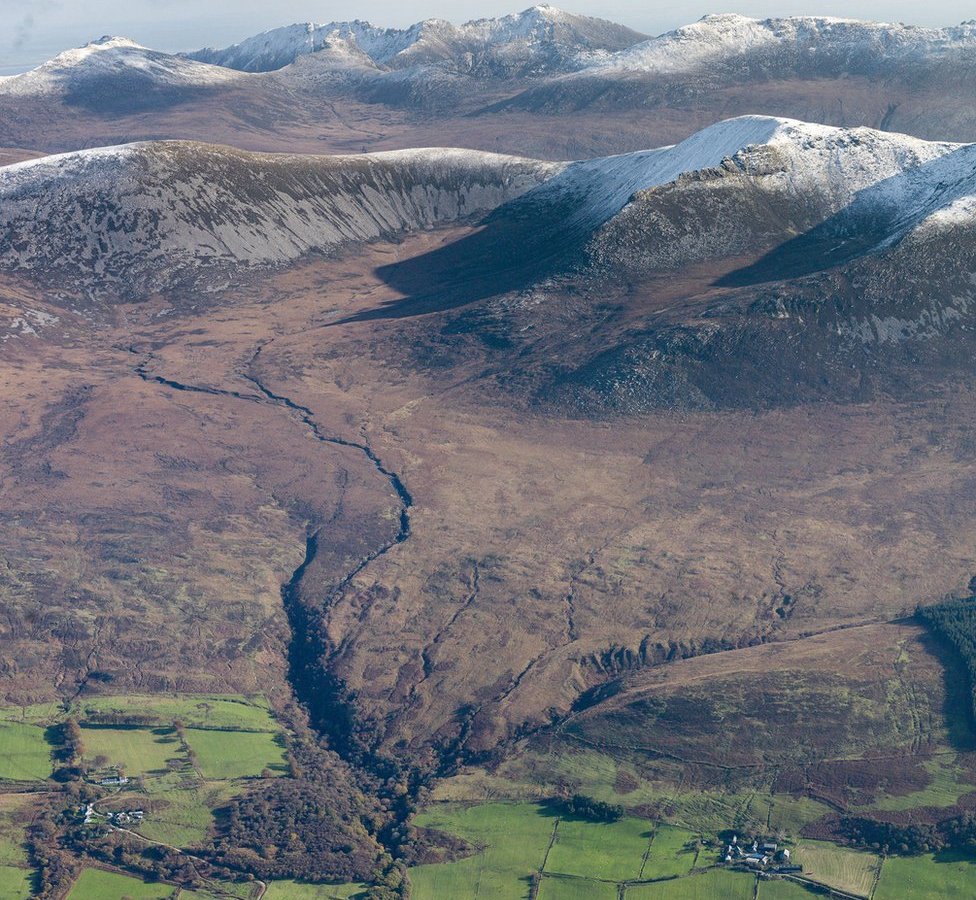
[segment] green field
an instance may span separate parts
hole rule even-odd
[[[0,896],[6,900],[26,900],[32,896],[30,870],[6,865],[0,865]]]
[[[51,747],[45,736],[45,729],[41,726],[4,721],[0,725],[0,778],[22,781],[44,780],[50,776],[52,771]]]
[[[655,883],[627,887],[625,895],[626,900],[753,900],[756,882],[755,876],[718,869],[712,869],[703,873]]]
[[[167,760],[172,759],[185,760],[185,755],[173,728],[153,728],[82,726],[83,755],[86,760],[91,761],[100,756],[106,757],[112,766],[121,766],[128,776],[132,776],[164,772],[168,770]]]
[[[282,772],[287,770],[285,750],[276,734],[264,732],[243,732],[197,729],[186,729],[186,741],[196,754],[198,766],[204,778],[217,780],[259,776],[265,768],[269,768],[273,771]]]
[[[7,707],[0,708],[0,720],[13,721],[37,724],[51,724],[63,718],[63,707],[61,703],[55,702],[44,703],[25,706]]]
[[[976,856],[969,856],[957,853],[942,853],[917,857],[889,857],[884,862],[874,900],[972,900],[976,895]]]
[[[0,795],[0,865],[24,866],[27,862],[26,849],[24,845],[25,837],[25,829],[32,817],[31,797],[27,795]]]
[[[617,900],[618,890],[615,884],[584,879],[555,877],[544,877],[541,882],[537,900]]]
[[[555,832],[555,838],[546,863],[545,871],[615,881],[620,881],[638,878],[651,835],[650,824],[647,820],[625,817],[614,823],[596,823],[570,818],[561,818]]]
[[[552,835],[555,819],[536,804],[507,804],[495,803],[468,807],[450,807],[427,811],[417,817],[415,824],[443,830],[463,837],[483,850],[473,856],[456,862],[421,866],[411,869],[412,900],[441,900],[445,898],[496,898],[500,900],[524,900],[528,897],[532,873],[540,869]]]
[[[289,880],[269,882],[263,900],[352,900],[364,892],[366,886],[359,884],[329,885],[307,884]]]
[[[226,696],[177,695],[165,696],[136,695],[115,696],[86,698],[79,706],[79,717],[83,720],[92,714],[107,713],[122,716],[129,715],[152,716],[159,725],[167,725],[180,718],[186,727],[225,728],[238,728],[243,730],[276,731],[280,729],[273,717],[266,701],[262,698],[250,698]]]
[[[82,872],[68,896],[68,900],[122,900],[127,897],[136,900],[166,900],[176,896],[177,888],[172,886],[158,883],[146,883],[138,879],[112,872],[89,868]]]
[[[150,840],[185,848],[201,843],[206,839],[213,820],[213,810],[236,793],[232,787],[222,783],[212,784],[202,783],[191,789],[150,790],[147,817],[135,830]],[[125,806],[144,805],[137,799],[132,802],[126,802]]]
[[[793,850],[793,861],[803,866],[805,876],[829,886],[866,897],[871,894],[880,860],[875,854],[846,849],[831,843],[819,841],[802,841]]]
[[[771,879],[758,881],[758,900],[814,900],[818,895],[800,884],[782,879]]]
[[[230,882],[214,882],[212,889],[202,888],[191,890],[182,890],[179,894],[178,900],[232,900],[236,898],[240,900],[255,900],[260,894],[260,884],[242,884]]]
[[[641,874],[642,879],[652,879],[685,874],[695,865],[696,856],[694,851],[686,849],[686,845],[696,839],[697,835],[683,829],[665,825],[655,827],[649,853]]]

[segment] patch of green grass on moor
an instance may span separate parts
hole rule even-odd
[[[171,728],[111,727],[86,725],[81,727],[84,758],[90,762],[100,756],[107,758],[109,765],[120,766],[131,776],[165,772],[168,768],[168,760],[175,759],[185,762],[186,757],[175,731]]]
[[[265,732],[242,732],[188,728],[185,733],[187,743],[196,754],[198,766],[204,778],[216,780],[256,777],[266,768],[279,773],[287,770],[285,750],[280,738],[277,734]]]
[[[559,821],[552,847],[547,858],[545,871],[615,881],[634,879],[640,875],[641,867],[651,837],[651,825],[648,821],[631,817],[625,817],[615,823],[596,823],[573,818],[563,818]]]
[[[462,837],[482,849],[471,857],[454,862],[418,866],[410,870],[412,885],[411,900],[441,900],[448,897],[502,900],[527,900],[532,874],[541,868],[551,838],[555,818],[538,804],[513,804],[493,803],[469,807],[447,806],[425,811],[416,818],[415,825],[439,829]]]
[[[673,875],[687,874],[695,863],[696,855],[694,850],[687,849],[688,844],[696,840],[697,835],[687,830],[667,825],[659,825],[654,830],[648,855],[641,877],[645,879],[663,878]]]
[[[773,832],[782,831],[788,834],[798,835],[805,826],[820,819],[831,812],[831,808],[825,804],[813,799],[805,797],[795,797],[785,794],[774,794],[762,798],[772,804],[768,814],[769,831]]]
[[[914,857],[888,857],[882,866],[881,877],[874,895],[874,900],[970,900],[976,896],[976,855],[945,852]]]
[[[34,781],[45,780],[51,775],[53,768],[51,754],[52,748],[47,739],[45,729],[38,725],[5,721],[0,723],[0,778],[21,781]]]
[[[127,695],[87,697],[79,705],[79,715],[82,719],[93,714],[105,714],[151,716],[161,725],[167,725],[180,718],[186,727],[222,728],[274,732],[280,730],[265,699],[261,697],[248,698],[230,695]]]
[[[148,883],[136,878],[117,873],[91,868],[83,870],[68,895],[68,900],[122,900],[127,897],[133,900],[167,900],[176,896],[178,889],[170,885],[158,883]]]
[[[554,876],[542,878],[538,894],[538,900],[617,900],[618,894],[618,889],[616,884],[579,878],[569,878]]]
[[[60,702],[51,701],[51,702],[23,706],[5,707],[0,708],[0,720],[36,724],[51,724],[63,718],[63,708]]]
[[[758,881],[757,900],[814,900],[818,896],[823,897],[823,894],[817,894],[800,884],[782,879],[767,879]]]
[[[25,830],[32,817],[30,796],[12,794],[0,795],[0,865],[9,866],[27,866],[27,853],[24,844],[26,837]]]
[[[213,784],[202,783],[193,788],[154,791],[150,793],[150,810],[143,822],[134,829],[150,840],[183,848],[190,847],[205,842],[213,819],[213,811],[237,792],[232,787],[222,783]]]
[[[353,900],[364,893],[366,886],[361,884],[344,884],[338,885],[316,884],[310,884],[289,880],[269,881],[267,891],[264,895],[263,900]]]
[[[804,840],[795,847],[793,853],[793,861],[803,866],[804,874],[812,879],[832,887],[865,897],[870,895],[880,863],[879,857],[872,853],[848,849],[828,842]]]
[[[33,896],[30,871],[24,868],[6,865],[0,865],[0,896],[6,900],[26,900]]]
[[[702,873],[654,883],[630,886],[626,889],[625,900],[753,900],[755,889],[756,879],[753,875],[720,869],[711,869]]]
[[[963,795],[976,791],[971,779],[957,763],[955,757],[942,755],[925,761],[923,765],[932,777],[932,781],[921,790],[899,796],[884,796],[870,804],[870,808],[892,811],[907,810],[924,806],[930,806],[943,808],[955,805]]]

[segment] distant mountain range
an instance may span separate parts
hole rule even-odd
[[[476,73],[488,76],[538,75],[550,72],[575,71],[645,40],[646,36],[624,26],[594,18],[567,13],[545,4],[502,18],[475,20],[458,26],[440,19],[425,20],[405,29],[384,29],[363,21],[297,24],[269,31],[222,50],[209,48],[186,54],[191,59],[244,71],[262,72],[280,69],[307,55],[326,49],[343,48],[350,56],[363,58],[376,67],[395,70],[435,65],[460,74]]]
[[[861,125],[933,139],[976,141],[976,23],[938,29],[831,18],[797,17],[757,20],[738,15],[713,15],[653,39],[616,24],[539,5],[518,14],[457,25],[430,19],[405,29],[385,29],[362,21],[292,24],[223,48],[168,55],[113,36],[64,53],[30,72],[0,79],[0,146],[55,151],[141,139],[182,138],[222,142],[249,149],[339,153],[436,144],[559,159],[599,156],[679,141],[710,124],[732,116],[759,113],[842,126]]]

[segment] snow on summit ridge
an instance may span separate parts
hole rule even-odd
[[[55,93],[80,80],[124,74],[134,74],[156,85],[185,87],[190,86],[212,86],[239,80],[240,73],[147,48],[128,38],[119,36],[104,36],[81,47],[66,50],[34,69],[22,74],[0,78],[0,94],[38,94]]]
[[[647,40],[596,62],[593,69],[659,72],[684,72],[703,65],[762,54],[788,54],[795,61],[805,55],[812,61],[817,54],[838,54],[856,65],[858,57],[888,61],[976,49],[976,24],[969,22],[945,28],[932,28],[896,23],[874,22],[850,18],[803,16],[757,19],[734,13],[708,15],[696,22]]]
[[[450,60],[456,62],[466,54],[506,54],[511,47],[530,48],[542,53],[545,49],[562,48],[561,58],[604,52],[615,52],[643,40],[645,36],[628,28],[605,20],[572,14],[548,5],[537,5],[518,13],[496,18],[483,18],[456,25],[442,19],[427,19],[403,29],[384,28],[362,20],[325,23],[299,23],[271,30],[224,49],[206,48],[186,54],[189,58],[246,71],[269,71],[282,68],[301,56],[316,52],[339,38],[352,42],[376,63],[393,68]]]

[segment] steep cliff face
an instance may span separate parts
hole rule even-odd
[[[87,293],[135,298],[179,285],[203,288],[220,284],[247,268],[284,264],[312,252],[325,252],[349,244],[477,217],[541,182],[560,166],[472,151],[450,150],[401,151],[351,157],[307,157],[254,154],[184,141],[129,145],[44,158],[0,170],[0,267],[45,278],[55,276]]]

